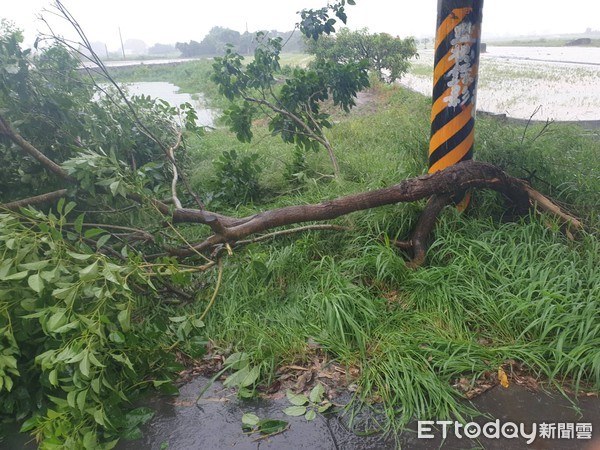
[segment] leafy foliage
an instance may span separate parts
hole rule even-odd
[[[379,79],[391,83],[402,77],[408,70],[410,66],[410,58],[417,56],[416,40],[412,37],[403,39],[384,33],[378,33],[370,34],[367,29],[352,31],[343,27],[337,34],[335,38],[324,36],[317,40],[307,40],[308,51],[316,55],[316,64],[320,64],[324,61],[335,61],[341,63],[367,61],[370,69],[376,73]]]
[[[189,132],[200,132],[195,126],[196,114],[192,106],[187,103],[175,108],[163,101],[144,96],[133,97],[127,102],[114,91],[105,87],[100,92],[78,69],[81,62],[59,43],[42,49],[32,58],[30,52],[21,48],[22,38],[21,33],[3,21],[0,37],[0,109],[23,137],[52,160],[59,164],[85,150],[113,154],[117,160],[126,162],[132,170],[140,169],[153,171],[152,187],[156,187],[170,175],[163,148],[158,142],[164,142],[173,145],[177,139],[178,129],[181,125]],[[20,151],[7,137],[0,135],[0,197],[3,201],[25,197],[62,186],[63,182],[50,175],[32,158],[20,156]],[[145,129],[139,126],[140,121],[145,124]],[[152,129],[152,137],[147,131]]]
[[[282,49],[280,38],[269,38],[255,51],[254,60],[245,66],[241,55],[228,48],[224,57],[215,59],[212,79],[219,87],[219,92],[232,102],[230,108],[224,112],[227,122],[241,141],[248,141],[252,138],[251,125],[254,118],[261,111],[269,117],[269,129],[274,134],[304,150],[318,150],[320,145],[330,146],[323,133],[324,128],[330,128],[329,114],[322,110],[322,103],[331,99],[334,105],[348,112],[355,104],[354,100],[358,92],[369,85],[366,63],[362,62],[344,64],[323,61],[320,65],[311,69],[297,68],[282,82],[278,80],[280,53]]]
[[[234,150],[224,151],[218,159],[213,162],[216,190],[214,197],[227,203],[235,205],[244,204],[258,199],[260,194],[260,189],[258,181],[258,177],[263,168],[259,162],[259,155],[255,153],[245,154],[239,154]]]
[[[160,263],[149,268],[135,256],[122,251],[126,258],[117,262],[98,252],[111,236],[101,229],[83,229],[83,215],[70,224],[66,217],[77,205],[60,201],[56,213],[44,214],[32,209],[0,214],[0,331],[0,403],[3,414],[19,419],[34,415],[23,424],[22,431],[34,431],[44,448],[70,447],[111,448],[118,437],[139,435],[138,425],[151,417],[151,413],[137,409],[126,414],[125,407],[142,389],[153,385],[167,392],[177,392],[170,379],[180,367],[167,345],[178,337],[160,326],[160,320],[147,321],[146,317],[156,316],[155,309],[159,299],[153,279],[164,268]],[[164,266],[175,276],[178,268],[170,263]],[[98,238],[93,248],[88,243],[93,237]]]
[[[25,420],[21,430],[33,432],[43,448],[112,448],[118,439],[140,437],[139,425],[150,419],[153,413],[139,408],[128,412],[130,402],[149,386],[169,394],[178,392],[171,379],[182,367],[175,359],[174,348],[198,357],[204,351],[203,324],[194,314],[181,318],[162,305],[159,291],[163,286],[189,283],[196,268],[180,270],[176,259],[165,258],[148,263],[138,249],[154,239],[145,231],[123,225],[144,223],[146,230],[156,221],[152,210],[113,215],[109,230],[115,227],[127,233],[111,233],[102,225],[89,225],[82,210],[100,206],[113,210],[127,204],[125,198],[134,193],[143,198],[150,193],[160,194],[166,190],[165,181],[171,178],[169,165],[164,165],[166,147],[174,145],[182,133],[197,134],[195,112],[189,104],[174,108],[162,101],[140,96],[126,100],[105,87],[97,88],[78,72],[79,62],[65,47],[57,44],[40,50],[35,56],[21,48],[22,38],[20,32],[3,22],[0,43],[0,112],[19,134],[50,159],[60,164],[70,181],[50,176],[33,158],[25,157],[8,135],[0,135],[0,188],[3,200],[19,198],[75,183],[69,194],[79,202],[60,200],[54,211],[29,208],[16,212],[0,210],[0,420]]]
[[[304,416],[307,421],[311,421],[315,419],[318,413],[323,413],[329,410],[333,405],[328,400],[324,400],[325,389],[321,383],[317,383],[312,389],[308,397],[303,394],[295,394],[289,390],[286,393],[286,397],[292,406],[286,408],[282,411],[287,415],[292,416]]]
[[[329,35],[335,32],[336,19],[330,15],[337,17],[345,25],[347,20],[345,9],[346,4],[351,5],[355,5],[355,0],[339,0],[338,2],[331,4],[319,9],[305,9],[300,11],[301,21],[299,25],[300,31],[308,38],[316,40],[324,35]]]

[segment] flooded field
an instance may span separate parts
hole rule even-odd
[[[509,117],[527,119],[538,109],[534,119],[539,120],[551,119],[561,121],[600,120],[600,48],[590,48],[562,47],[558,48],[536,47],[498,47],[488,46],[488,53],[481,54],[479,76],[477,104],[478,110],[499,114],[505,114]],[[420,58],[413,61],[412,71],[401,80],[402,85],[427,95],[432,93],[433,49],[420,50]]]
[[[198,116],[197,124],[200,126],[206,126],[213,127],[217,115],[215,111],[206,108],[204,100],[201,94],[196,94],[180,93],[179,89],[176,85],[166,82],[138,82],[126,84],[128,91],[131,95],[146,95],[155,98],[163,99],[173,106],[178,106],[183,103],[190,103],[194,108]]]

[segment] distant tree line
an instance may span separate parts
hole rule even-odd
[[[241,33],[231,29],[217,26],[212,28],[202,41],[177,42],[175,48],[181,52],[182,57],[213,56],[223,55],[228,45],[233,46],[232,50],[243,55],[252,55],[259,44],[256,38],[256,34],[248,32]],[[281,38],[282,42],[286,43],[285,48],[286,52],[303,52],[306,50],[304,40],[301,34],[292,31],[282,32],[272,30],[263,32],[270,38]]]

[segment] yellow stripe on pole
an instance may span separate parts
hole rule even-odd
[[[475,106],[471,104],[460,112],[459,114],[441,128],[431,137],[430,144],[430,155],[450,138],[457,134],[472,118],[472,111]],[[441,169],[432,170],[433,166],[430,166],[429,174]],[[440,168],[448,167],[446,165]]]
[[[447,38],[448,36],[460,22],[464,19],[466,15],[472,11],[473,8],[467,7],[465,8],[458,8],[453,10],[451,14],[447,16],[437,30],[436,37],[435,48],[438,48],[441,42]]]
[[[433,93],[431,115],[431,135],[429,149],[429,174],[438,171],[472,157],[474,144],[475,104],[479,59],[479,54],[483,0],[438,0],[438,17],[435,44],[435,54],[433,78]],[[454,200],[465,208],[468,203],[468,195],[461,194]]]
[[[442,169],[453,165],[461,161],[463,157],[467,154],[473,144],[474,136],[474,128],[467,137],[456,147],[454,151],[446,155],[441,159],[431,166],[429,173],[433,173]]]

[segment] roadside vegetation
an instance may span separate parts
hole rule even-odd
[[[447,207],[439,219],[425,266],[411,270],[395,242],[411,234],[425,202],[399,204],[357,212],[329,221],[335,226],[217,246],[210,258],[197,252],[182,260],[163,253],[165,249],[207,238],[211,231],[194,223],[177,226],[156,211],[161,206],[149,198],[169,198],[172,174],[163,151],[149,136],[159,135],[169,151],[182,138],[180,172],[190,189],[179,194],[184,205],[194,205],[196,192],[208,210],[239,217],[279,207],[315,203],[343,195],[381,188],[426,172],[431,99],[373,78],[366,99],[349,113],[323,102],[332,125],[322,131],[335,146],[341,175],[334,178],[326,151],[307,152],[299,166],[295,146],[274,135],[265,116],[252,121],[253,140],[243,142],[224,126],[205,133],[193,126],[193,113],[187,106],[181,111],[143,97],[132,102],[147,130],[130,121],[127,104],[93,99],[94,91],[68,52],[53,46],[33,60],[20,46],[20,33],[8,26],[0,37],[0,108],[1,126],[0,294],[0,421],[17,421],[40,441],[41,448],[112,448],[120,438],[134,439],[153,412],[130,405],[146,393],[177,394],[177,376],[194,367],[214,374],[221,370],[242,397],[260,396],[278,384],[282,367],[303,366],[325,390],[314,398],[335,400],[335,392],[350,387],[354,398],[346,411],[372,407],[380,421],[367,426],[371,430],[397,431],[413,419],[463,418],[475,413],[464,401],[497,384],[499,368],[513,382],[577,392],[600,392],[600,177],[599,142],[576,126],[542,125],[517,126],[485,117],[477,119],[477,157],[529,181],[584,221],[585,229],[573,234],[553,217],[533,212],[525,217],[510,216],[498,194],[478,191],[465,215]],[[67,197],[41,206],[7,207],[10,203],[45,187],[53,177],[15,145],[13,130],[55,158],[77,186]],[[169,80],[189,92],[201,92],[218,103],[218,89],[209,81],[210,65],[202,61],[119,72],[122,81]],[[173,121],[183,111],[188,126],[178,130]],[[321,377],[327,367],[337,367],[338,378]],[[75,80],[81,90],[67,89],[61,83]],[[299,387],[311,392],[313,383]],[[133,194],[141,204],[128,202]]]

